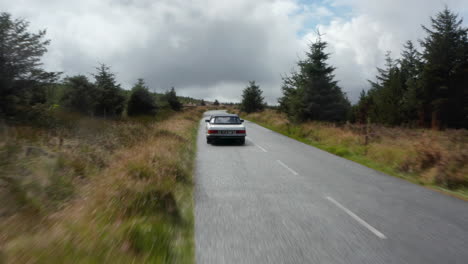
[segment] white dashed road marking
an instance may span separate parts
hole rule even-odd
[[[345,212],[353,218],[359,223],[365,227],[373,233],[378,237],[382,239],[386,239],[387,237],[382,233],[373,227],[355,214],[351,211],[332,198],[328,196],[324,198],[326,198],[327,199]]]
[[[298,175],[298,173],[289,167],[281,161],[279,160],[277,160],[278,163],[285,168],[291,172],[292,174],[297,175]]]
[[[255,145],[264,152],[267,152],[267,150],[260,146],[256,144]]]
[[[251,138],[247,137],[245,138],[247,139],[253,143],[253,144],[264,152],[266,152],[268,151],[264,148],[260,146],[253,142]]]

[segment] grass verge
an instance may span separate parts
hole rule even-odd
[[[300,124],[293,124],[289,122],[286,116],[273,110],[268,109],[260,113],[240,113],[236,110],[230,110],[238,113],[244,118],[279,133],[299,141],[316,147],[339,156],[356,162],[371,168],[409,181],[468,201],[468,130],[432,131],[430,130],[402,128],[392,128],[374,125],[367,128],[368,132],[364,126],[347,124],[339,126],[335,124],[320,122],[308,122]]]
[[[80,117],[70,117],[70,127],[62,126],[58,129],[50,130],[28,127],[8,127],[1,130],[4,139],[0,143],[0,197],[2,204],[0,211],[0,262],[13,263],[194,263],[194,251],[193,181],[192,177],[196,147],[196,136],[199,118],[206,109],[196,108],[180,112],[153,119],[99,120]]]

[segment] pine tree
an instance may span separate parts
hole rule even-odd
[[[113,117],[120,116],[124,109],[125,105],[125,97],[120,86],[115,79],[115,75],[111,72],[109,67],[101,63],[100,67],[96,68],[98,72],[94,75],[95,79],[95,84],[98,90],[97,102],[96,107],[96,115],[106,117]]]
[[[64,83],[65,87],[65,92],[63,96],[61,101],[63,102],[64,107],[72,111],[77,112],[88,115],[93,115],[95,111],[96,103],[97,105],[96,99],[98,95],[98,91],[93,83],[90,82],[86,76],[82,75],[75,76],[66,78]]]
[[[385,69],[377,68],[378,74],[376,77],[377,81],[369,81],[371,84],[371,89],[368,96],[372,96],[372,101],[373,105],[369,116],[372,122],[393,125],[398,125],[403,122],[402,99],[405,92],[402,78],[401,77],[401,71],[397,64],[391,57],[389,52],[387,52],[386,57]]]
[[[264,109],[264,98],[262,95],[263,92],[258,85],[256,85],[255,81],[250,81],[248,86],[243,90],[241,106],[240,107],[241,111],[243,111],[249,113],[260,111]]]
[[[367,123],[368,119],[369,119],[375,105],[373,101],[372,92],[369,93],[364,90],[362,90],[357,104],[354,107],[354,121],[362,124]]]
[[[298,73],[293,73],[292,76],[284,78],[283,90],[284,96],[280,100],[280,107],[286,110],[291,119],[298,121],[310,120],[333,121],[340,121],[345,120],[350,107],[350,103],[335,80],[333,73],[335,68],[326,64],[330,55],[324,52],[328,44],[319,37],[318,40],[310,46],[310,52],[307,53],[307,58],[298,63],[300,70]]]
[[[127,108],[127,112],[129,116],[148,115],[155,115],[157,107],[156,106],[155,99],[146,86],[143,79],[138,79],[137,83],[136,83],[132,89]]]
[[[420,75],[422,66],[423,66],[421,59],[421,55],[416,49],[412,41],[407,41],[403,46],[403,50],[401,54],[401,58],[399,62],[404,79],[408,80],[416,78]]]
[[[213,105],[218,106],[220,105],[219,101],[216,99],[213,104]]]
[[[165,97],[170,106],[172,110],[179,111],[182,109],[182,104],[179,100],[175,91],[175,88],[173,87],[172,86],[171,90],[166,93]]]
[[[282,90],[283,96],[278,99],[279,105],[278,111],[286,113],[293,121],[298,121],[302,115],[303,108],[303,104],[302,97],[303,89],[301,88],[304,84],[303,77],[300,73],[294,72],[289,76],[283,77],[283,84],[281,88]]]
[[[44,39],[46,31],[42,30],[37,33],[32,33],[28,31],[29,23],[22,19],[12,19],[10,13],[0,13],[0,115],[17,116],[30,110],[34,104],[42,104],[46,102],[45,91],[45,86],[49,85],[57,80],[59,73],[47,72],[42,69],[41,57],[47,52],[47,46],[51,41]]]
[[[424,64],[421,59],[421,55],[415,48],[411,41],[407,41],[403,48],[402,57],[399,61],[401,72],[401,76],[404,86],[404,93],[402,99],[402,106],[403,118],[405,122],[411,122],[415,120],[421,120],[422,114],[422,108],[423,102],[421,84],[421,72]],[[422,121],[418,122],[422,125]]]
[[[421,41],[421,44],[424,49],[422,56],[425,62],[422,74],[422,81],[425,115],[426,119],[430,119],[433,128],[450,127],[468,127],[468,114],[467,110],[468,98],[468,42],[467,37],[468,29],[462,26],[463,20],[446,8],[437,14],[435,18],[431,18],[431,28],[423,26],[428,36]]]

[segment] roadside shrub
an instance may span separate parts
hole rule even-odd
[[[166,171],[167,175],[171,175],[176,178],[175,179],[176,181],[181,182],[188,183],[189,181],[190,173],[187,169],[182,167],[182,164],[178,161],[170,161],[168,160],[165,162],[168,169]],[[180,154],[183,155],[185,154]]]
[[[43,206],[40,201],[42,193],[41,193],[39,184],[34,181],[27,182],[25,181],[31,173],[30,167],[29,169],[27,165],[31,162],[31,158],[23,156],[24,152],[22,146],[13,141],[3,143],[2,145],[0,142],[0,191],[0,195],[6,195],[10,197],[11,203],[7,204],[2,204],[3,210],[14,213],[15,211],[22,212],[29,211],[27,212],[38,213],[42,210]]]
[[[48,199],[53,202],[56,206],[60,203],[65,201],[72,197],[74,190],[73,180],[69,174],[65,173],[55,172],[49,179],[50,183],[45,187],[45,193]]]
[[[187,139],[179,135],[173,131],[170,131],[166,129],[158,129],[154,134],[155,137],[166,137],[175,139],[178,141],[183,142],[187,142]]]
[[[346,157],[351,155],[350,151],[349,151],[345,148],[338,148],[334,151],[334,155],[335,154],[342,157]]]
[[[155,170],[152,167],[140,162],[131,162],[127,165],[128,173],[132,178],[140,180],[147,180],[156,176]]]
[[[468,153],[465,152],[454,155],[449,155],[441,161],[437,168],[437,173],[435,178],[435,182],[440,185],[444,186],[450,189],[455,189],[461,187],[468,187]]]
[[[121,197],[118,201],[123,203],[123,212],[126,217],[141,216],[154,216],[159,215],[167,218],[170,220],[179,220],[180,215],[176,201],[172,192],[167,190],[163,191],[158,190],[153,187],[151,187],[145,190],[132,190],[128,189],[121,192]]]
[[[468,134],[459,131],[457,132],[453,132],[454,136],[449,139],[450,145],[450,151],[445,152],[437,165],[437,173],[435,177],[436,183],[451,189],[455,189],[461,187],[468,187],[468,148],[466,148]]]
[[[127,236],[131,245],[131,249],[138,254],[143,254],[147,255],[147,262],[158,263],[169,263],[172,257],[172,235],[168,226],[159,221],[145,219],[141,219],[132,223],[128,229]]]
[[[372,160],[384,165],[403,171],[404,166],[403,168],[402,164],[405,163],[407,164],[405,170],[407,172],[416,170],[420,172],[419,166],[419,162],[417,156],[413,156],[414,151],[411,149],[402,150],[402,146],[395,144],[390,144],[387,142],[375,142],[367,146],[366,154],[365,155]]]
[[[421,171],[438,165],[441,160],[443,155],[442,150],[438,145],[437,141],[433,138],[427,137],[423,135],[423,137],[420,141],[415,144],[415,150],[419,154],[415,156],[414,161],[417,171]]]

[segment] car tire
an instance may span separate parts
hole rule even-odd
[[[211,141],[208,137],[207,140],[207,144],[211,144]]]
[[[239,141],[240,145],[244,145],[245,143],[245,138],[240,139],[240,143]]]

